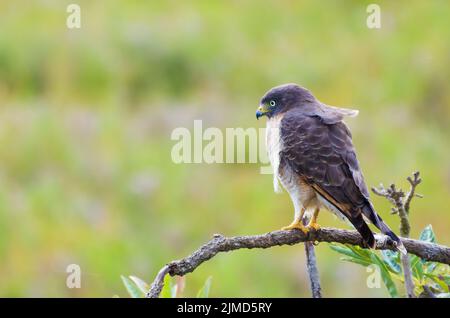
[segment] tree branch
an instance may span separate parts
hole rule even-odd
[[[384,188],[383,184],[380,184],[379,188],[372,187],[372,191],[376,194],[380,196],[384,197],[389,201],[390,201],[393,206],[392,210],[392,214],[398,214],[400,218],[400,228],[401,236],[408,236],[410,231],[410,227],[408,219],[408,215],[406,211],[404,206],[403,199],[405,197],[405,193],[400,189],[396,188],[395,184],[391,184],[388,188]]]
[[[415,196],[422,198],[423,196],[419,194],[416,194],[415,191],[416,187],[420,184],[422,180],[419,175],[420,175],[420,171],[418,171],[413,174],[413,178],[409,177],[409,175],[407,179],[410,184],[410,189],[406,197],[404,205],[404,208],[407,214],[409,214],[411,199]]]
[[[306,241],[304,244],[305,247],[306,265],[307,270],[310,282],[310,286],[313,298],[322,298],[322,294],[321,289],[319,273],[317,266],[317,261],[315,253],[314,242]],[[311,221],[309,217],[304,217],[303,222],[304,225],[308,225]]]
[[[305,247],[306,261],[307,270],[309,275],[311,289],[313,298],[322,298],[322,295],[319,275],[315,253],[314,243],[309,241],[304,243]]]
[[[408,176],[407,179],[410,184],[410,189],[407,195],[400,189],[397,190],[395,184],[391,184],[388,189],[384,188],[381,184],[379,188],[372,188],[373,193],[386,198],[393,204],[393,213],[398,215],[400,218],[400,235],[409,239],[411,227],[409,221],[410,202],[414,196],[422,197],[421,195],[415,194],[416,187],[421,183],[420,172],[418,171],[413,173],[413,177]],[[401,261],[402,263],[405,281],[405,288],[409,298],[415,298],[414,290],[414,286],[409,256],[401,254]]]
[[[414,289],[414,283],[412,279],[412,272],[410,263],[410,259],[408,254],[405,255],[401,254],[400,256],[404,274],[405,282],[405,287],[408,298],[415,298]]]
[[[292,245],[307,241],[314,242],[333,242],[345,244],[357,245],[364,247],[363,239],[357,231],[353,231],[330,228],[322,228],[316,231],[311,231],[306,234],[300,231],[295,230],[285,231],[276,231],[261,235],[247,236],[227,237],[217,234],[212,239],[190,255],[180,260],[170,262],[161,269],[153,282],[149,291],[146,297],[153,298],[159,297],[164,283],[164,277],[168,274],[182,276],[193,271],[204,262],[212,258],[220,252],[227,252],[244,248],[250,249],[255,248],[268,248],[276,246],[288,245]],[[402,242],[409,253],[414,254],[425,260],[443,263],[450,265],[450,248],[445,246],[411,239],[402,238]],[[376,234],[376,248],[395,250],[395,244],[388,236]]]

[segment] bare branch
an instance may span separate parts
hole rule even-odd
[[[414,173],[412,179],[409,175],[407,179],[410,184],[410,189],[406,197],[405,194],[401,189],[397,190],[395,184],[391,184],[390,188],[386,189],[381,184],[379,188],[372,188],[373,192],[378,195],[387,198],[393,206],[392,209],[392,214],[398,214],[400,218],[400,234],[404,237],[408,238],[410,234],[409,212],[411,200],[415,196],[421,197],[421,195],[416,195],[415,192],[416,188],[421,182],[420,174],[418,171]],[[408,297],[411,298],[415,297],[414,290],[414,284],[412,279],[412,275],[409,257],[408,255],[401,255],[401,259],[402,263],[405,280],[405,287]]]
[[[378,188],[374,187],[372,187],[372,191],[377,195],[384,197],[389,200],[394,207],[396,212],[399,212],[397,211],[403,207],[403,205],[402,199],[405,195],[404,192],[400,189],[397,190],[395,184],[391,184],[388,188],[385,188],[381,183]]]
[[[420,172],[418,171],[413,174],[413,178],[409,177],[409,175],[407,179],[410,184],[410,189],[408,193],[404,202],[404,208],[407,214],[409,214],[410,206],[411,201],[414,196],[416,196],[420,198],[423,196],[419,194],[415,194],[416,187],[420,184],[422,180],[420,177]]]
[[[317,261],[316,257],[315,252],[314,242],[308,241],[304,243],[305,247],[306,265],[307,270],[310,282],[310,286],[313,298],[322,298],[321,288],[320,281],[319,273],[317,265]],[[302,221],[304,225],[308,225],[312,219],[308,217],[304,217]]]
[[[409,237],[410,227],[406,210],[404,205],[403,198],[405,197],[405,193],[400,189],[396,188],[395,184],[391,184],[386,190],[382,184],[377,188],[372,188],[373,192],[378,195],[384,197],[390,201],[393,206],[393,214],[398,214],[401,222],[400,227],[400,231],[401,235],[405,237]]]
[[[314,242],[305,242],[305,250],[307,263],[306,261],[307,270],[309,275],[311,289],[313,298],[322,298],[322,295],[319,275],[315,253]]]
[[[403,269],[404,277],[405,288],[407,295],[408,298],[415,298],[414,287],[414,283],[412,277],[411,265],[409,255],[407,254],[405,255],[401,254],[400,257]]]
[[[153,283],[152,284],[150,289],[148,293],[147,292],[147,297],[152,298],[158,298],[164,286],[164,279],[167,274],[170,273],[170,267],[166,264],[158,273]]]
[[[164,278],[166,274],[183,276],[193,271],[204,262],[212,258],[220,252],[227,252],[244,248],[250,249],[255,248],[268,248],[276,246],[288,245],[292,245],[307,241],[314,242],[334,242],[338,243],[356,245],[364,247],[364,243],[361,236],[357,231],[353,231],[330,228],[322,228],[316,231],[311,231],[307,234],[296,230],[271,232],[263,235],[227,237],[217,234],[212,239],[190,255],[183,259],[171,262],[162,268],[156,277],[147,296],[151,298],[158,297],[164,284]],[[402,242],[409,253],[414,254],[425,260],[443,263],[450,265],[450,248],[445,246],[411,239],[402,238]],[[395,250],[395,244],[388,236],[376,234],[376,248]]]

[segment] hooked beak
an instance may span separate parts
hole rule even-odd
[[[268,109],[267,109],[266,105],[263,105],[263,104],[259,106],[256,112],[256,118],[257,120],[261,117],[267,114],[268,113]]]

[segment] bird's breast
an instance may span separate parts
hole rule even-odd
[[[267,120],[266,135],[266,147],[268,155],[273,171],[274,176],[273,180],[274,188],[275,192],[281,192],[279,181],[280,152],[282,149],[282,145],[280,137],[280,125],[282,117],[280,116],[276,116]]]

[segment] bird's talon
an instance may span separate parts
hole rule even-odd
[[[312,229],[311,228],[315,230],[316,231],[320,229],[320,225],[318,223],[314,222],[310,223],[307,227],[308,229]]]
[[[295,221],[289,225],[282,228],[281,230],[288,230],[297,229],[301,231],[305,234],[307,234],[309,232],[309,228],[305,227],[301,222],[295,222]]]

